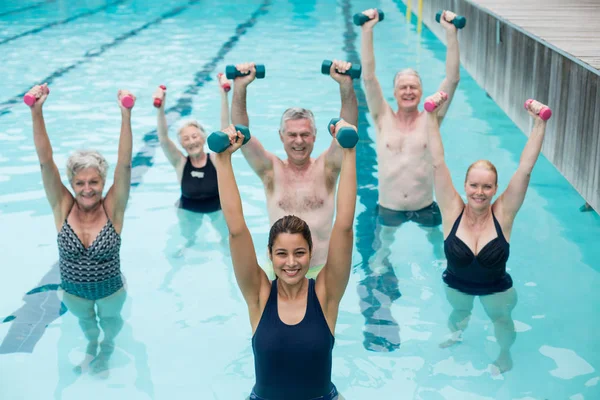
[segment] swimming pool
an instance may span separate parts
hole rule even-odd
[[[418,35],[414,19],[407,23],[400,0],[221,1],[218,5],[206,1],[60,0],[8,2],[0,4],[0,50],[4,56],[0,111],[0,237],[1,248],[0,337],[0,398],[5,399],[165,399],[196,398],[245,399],[255,381],[247,310],[233,277],[230,258],[220,246],[219,234],[206,219],[196,246],[180,258],[174,256],[183,243],[173,205],[180,194],[172,168],[157,145],[151,93],[162,82],[170,88],[167,108],[173,121],[193,115],[212,131],[219,127],[219,96],[213,77],[228,64],[252,59],[267,65],[267,79],[253,82],[247,98],[252,130],[270,152],[285,156],[276,131],[281,114],[288,106],[299,105],[314,110],[319,132],[314,154],[320,154],[330,144],[324,125],[340,110],[337,84],[319,72],[323,58],[358,60],[360,33],[351,23],[351,14],[375,5],[387,13],[375,33],[378,78],[391,102],[393,73],[401,67],[412,66],[421,71],[426,95],[436,90],[444,75],[445,48],[426,28]],[[446,322],[449,310],[440,280],[445,261],[436,256],[424,232],[412,223],[402,227],[380,261],[373,261],[374,224],[371,212],[377,200],[376,162],[371,121],[359,90],[361,138],[358,149],[359,182],[354,269],[340,307],[334,352],[333,380],[346,399],[599,399],[600,355],[597,344],[600,267],[600,251],[595,239],[600,237],[599,215],[577,211],[584,201],[543,156],[536,165],[528,194],[513,228],[509,266],[520,300],[513,314],[519,335],[513,348],[514,370],[500,377],[491,377],[485,370],[497,353],[492,326],[478,302],[462,344],[443,351],[437,347],[447,333]],[[122,313],[127,323],[118,338],[110,376],[104,380],[71,371],[83,357],[86,343],[75,318],[62,307],[54,291],[58,282],[56,234],[43,189],[31,134],[30,112],[20,98],[34,83],[48,81],[53,91],[45,106],[46,122],[61,174],[70,151],[83,146],[99,149],[114,167],[120,115],[114,99],[117,88],[129,88],[139,97],[133,113],[134,149],[134,186],[126,214],[121,260],[129,296]],[[461,82],[442,128],[448,162],[458,187],[470,162],[487,157],[497,166],[502,190],[515,169],[526,138],[463,69]],[[266,245],[269,228],[262,185],[239,153],[234,162],[247,219],[260,257]]]

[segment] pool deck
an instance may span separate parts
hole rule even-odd
[[[571,58],[576,58],[600,74],[600,0],[573,0],[569,1],[559,0],[467,0],[472,4],[484,9],[493,14],[499,19],[507,21],[513,24]]]

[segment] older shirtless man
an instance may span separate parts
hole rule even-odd
[[[313,113],[309,110],[297,107],[286,109],[282,116],[279,129],[279,137],[283,144],[288,159],[283,160],[265,150],[255,134],[242,148],[242,152],[252,168],[261,179],[265,188],[270,225],[283,216],[293,214],[305,220],[310,227],[313,243],[313,253],[310,270],[307,277],[311,278],[316,276],[326,261],[327,256],[328,242],[332,229],[336,183],[340,173],[342,158],[342,150],[336,139],[332,139],[330,147],[317,158],[311,158],[317,132]],[[330,76],[340,85],[341,107],[340,117],[349,123],[356,126],[358,117],[357,101],[351,78],[343,73],[352,67],[350,63],[334,60],[330,70]],[[235,67],[246,76],[235,78],[231,112],[233,124],[250,125],[246,107],[246,97],[247,87],[255,78],[256,73],[254,63],[244,63]]]
[[[379,237],[382,247],[387,247],[396,229],[405,222],[413,221],[428,231],[428,237],[438,258],[443,258],[442,246],[443,236],[438,227],[441,223],[441,217],[439,209],[433,198],[433,178],[432,165],[427,144],[427,133],[425,129],[425,113],[418,109],[422,94],[422,85],[420,75],[413,69],[403,69],[396,74],[394,80],[394,96],[397,102],[397,112],[386,102],[380,85],[375,75],[375,65],[373,45],[373,28],[379,20],[376,8],[362,12],[372,19],[362,25],[362,35],[361,52],[364,84],[368,106],[376,127],[376,143],[378,162],[379,194],[378,219]],[[445,11],[440,23],[447,32],[446,76],[438,89],[448,94],[448,100],[439,111],[438,116],[441,122],[446,113],[459,82],[459,47],[456,26],[446,21],[454,18],[455,14],[449,11]]]

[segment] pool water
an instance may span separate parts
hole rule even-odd
[[[174,171],[158,146],[151,96],[157,84],[168,85],[167,113],[171,124],[188,117],[198,118],[209,132],[219,128],[219,96],[215,76],[229,64],[252,60],[267,65],[267,79],[254,81],[247,92],[252,132],[271,153],[286,156],[277,137],[278,120],[286,107],[301,106],[314,110],[319,133],[314,152],[316,156],[330,146],[325,124],[339,113],[339,90],[334,80],[320,74],[321,60],[336,58],[359,62],[360,30],[350,22],[354,13],[373,6],[385,10],[385,20],[375,28],[377,74],[388,101],[393,104],[392,79],[396,70],[412,66],[422,74],[424,95],[435,92],[445,73],[445,48],[426,27],[419,34],[414,17],[407,23],[404,5],[398,0],[231,1],[63,0],[0,2],[0,50],[3,54],[0,105],[0,323],[0,399],[180,399],[187,398],[244,399],[255,381],[247,308],[236,285],[221,226],[204,217],[196,245],[181,255],[184,242],[174,204],[180,194]],[[600,275],[600,219],[596,213],[578,211],[584,200],[542,155],[536,166],[527,195],[513,227],[509,267],[519,299],[513,314],[518,337],[512,349],[514,370],[497,377],[487,372],[498,353],[491,324],[478,301],[462,344],[446,350],[437,346],[446,338],[449,307],[440,278],[446,261],[424,231],[413,223],[404,224],[385,244],[376,236],[373,210],[377,202],[377,163],[374,146],[375,133],[360,83],[355,84],[359,99],[358,194],[352,275],[340,307],[333,364],[333,381],[346,399],[600,399],[600,355],[597,336]],[[72,368],[84,358],[86,342],[76,320],[59,301],[56,235],[51,212],[45,197],[32,137],[30,112],[20,98],[33,84],[48,81],[52,92],[43,109],[56,161],[66,182],[64,167],[68,155],[76,148],[96,148],[115,166],[120,120],[115,91],[126,87],[139,97],[133,112],[134,152],[133,186],[122,235],[121,263],[128,295],[123,311],[125,325],[118,337],[109,375],[76,374]],[[442,129],[447,159],[456,187],[461,188],[467,166],[478,158],[488,158],[498,167],[501,192],[515,171],[526,137],[463,69],[461,81]],[[269,226],[262,184],[238,152],[233,159],[247,221],[263,264]]]

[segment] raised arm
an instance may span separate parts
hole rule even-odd
[[[159,86],[154,93],[152,97],[163,99],[159,108],[158,106],[157,121],[157,131],[160,145],[165,155],[171,164],[176,170],[178,181],[181,181],[186,160],[186,158],[176,145],[168,136],[168,124],[165,112],[165,108],[167,93]]]
[[[330,76],[339,84],[341,101],[341,105],[340,118],[352,125],[358,126],[358,104],[351,77],[347,75],[342,74],[350,69],[352,64],[348,62],[334,60],[330,69]],[[337,175],[341,169],[342,161],[342,148],[334,138],[329,147],[324,154],[325,160],[325,164],[328,174],[335,177],[333,181],[337,180]]]
[[[41,169],[43,183],[47,198],[52,209],[55,220],[55,224],[59,230],[73,203],[73,197],[69,191],[63,184],[61,180],[59,171],[53,159],[53,152],[49,138],[46,129],[42,111],[42,107],[49,93],[47,84],[33,87],[28,93],[38,98],[36,102],[31,106],[34,142]]]
[[[131,113],[131,109],[124,107],[121,103],[121,98],[128,95],[133,97],[135,102],[135,97],[129,92],[125,90],[119,90],[118,95],[118,103],[120,107],[122,117],[117,162],[114,174],[114,181],[105,198],[105,207],[110,216],[116,231],[120,233],[122,228],[125,211],[129,196],[131,184],[132,144]]]
[[[249,74],[234,79],[234,92],[232,102],[231,113],[232,123],[236,125],[239,124],[249,127],[249,120],[247,112],[246,102],[247,86],[255,79],[256,71],[254,62],[235,65],[240,72]],[[266,151],[258,139],[253,135],[246,145],[242,148],[242,152],[251,167],[257,174],[262,179],[266,173],[270,172],[273,168],[274,155]]]
[[[231,138],[232,145],[222,153],[218,153],[215,158],[219,193],[227,193],[220,198],[223,213],[229,232],[230,250],[236,279],[247,304],[250,309],[258,309],[261,289],[268,288],[270,283],[264,271],[259,267],[251,235],[244,219],[241,198],[235,178],[231,161],[231,154],[240,147],[244,136],[237,132],[238,141],[235,141],[236,134],[234,126],[230,126],[223,131]]]
[[[511,179],[506,189],[496,202],[494,206],[498,214],[502,216],[505,223],[504,225],[509,230],[519,209],[523,203],[529,184],[532,171],[541,151],[546,129],[546,121],[542,120],[538,114],[544,105],[534,100],[529,106],[528,111],[533,119],[533,127],[521,156],[517,170]]]
[[[368,107],[371,115],[377,124],[381,115],[391,109],[384,97],[383,92],[375,74],[375,61],[373,43],[373,28],[379,20],[379,16],[376,9],[370,9],[362,12],[372,19],[362,25],[361,50],[362,76],[365,88]]]
[[[438,90],[447,93],[448,99],[441,107],[437,113],[440,124],[446,114],[460,79],[460,61],[459,44],[457,34],[457,28],[451,23],[446,21],[452,21],[457,15],[449,11],[444,11],[440,19],[440,23],[446,31],[447,50],[446,57],[446,76]]]
[[[327,260],[323,270],[317,278],[317,290],[324,290],[326,296],[327,312],[332,308],[337,316],[337,308],[346,288],[349,279],[353,247],[353,229],[357,191],[356,160],[356,148],[343,149],[343,158],[337,196],[336,215],[329,243]],[[357,128],[340,119],[334,128],[336,132],[343,127],[350,127],[356,130]]]
[[[442,214],[444,229],[444,233],[449,232],[449,229],[465,204],[453,185],[450,172],[445,161],[444,150],[439,127],[439,119],[437,114],[443,105],[444,100],[441,93],[439,92],[425,99],[433,101],[438,106],[433,112],[427,113],[426,123],[428,134],[429,149],[431,156],[434,175],[434,186],[436,198]]]
[[[228,97],[228,93],[231,87],[231,83],[227,79],[223,73],[218,73],[218,82],[220,96],[221,100],[220,121],[220,129],[225,129],[231,124],[230,117]]]

